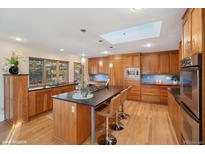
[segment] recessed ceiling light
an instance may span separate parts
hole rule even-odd
[[[107,54],[108,54],[108,51],[105,51],[102,53]]]
[[[65,50],[62,48],[59,50],[62,52]]]
[[[144,46],[147,47],[151,47],[151,45],[152,44],[148,43]]]
[[[110,53],[111,52],[104,50],[106,51],[102,51],[101,54],[105,54],[106,55]]]
[[[17,41],[21,41],[23,40],[19,37],[16,37],[15,40]]]
[[[84,29],[80,29],[81,32],[86,32],[88,30]]]

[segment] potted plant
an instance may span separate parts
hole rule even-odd
[[[179,75],[173,75],[171,79],[173,82],[173,84],[177,84],[178,83],[180,79],[179,80]]]
[[[5,58],[6,62],[4,64],[3,68],[4,72],[8,72],[13,75],[17,75],[19,72],[19,62],[22,58],[23,60],[23,57],[15,51],[13,51],[11,57],[9,58]]]

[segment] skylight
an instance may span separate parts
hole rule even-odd
[[[112,44],[118,44],[123,43],[140,40],[152,38],[159,37],[161,29],[162,21],[156,21],[158,22],[153,22],[146,24],[140,25],[133,27],[125,29],[100,35],[100,37],[101,37],[107,41]]]

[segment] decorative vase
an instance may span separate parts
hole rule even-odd
[[[13,75],[17,75],[19,72],[18,67],[17,66],[13,66],[9,68],[9,73]]]

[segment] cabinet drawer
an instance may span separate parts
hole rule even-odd
[[[150,103],[153,102],[158,102],[159,104],[160,100],[160,96],[155,95],[157,96],[153,95],[148,95],[142,94],[141,97],[141,101],[150,102]]]
[[[140,94],[129,94],[128,96],[128,100],[140,100],[141,99]]]
[[[160,96],[160,103],[162,104],[166,104],[164,105],[168,104],[168,97],[164,96]]]
[[[140,80],[125,80],[124,83],[125,86],[132,86],[130,85],[134,86],[137,85],[135,86],[140,86]]]
[[[141,92],[142,94],[153,95],[160,95],[160,91],[158,86],[152,86],[148,85],[144,86],[144,84],[141,88]]]
[[[160,88],[160,95],[163,96],[168,96],[168,93],[167,88]]]

